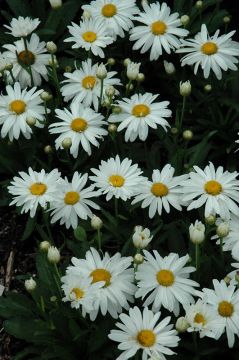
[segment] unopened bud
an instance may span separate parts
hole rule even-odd
[[[137,255],[136,253],[133,259],[134,263],[137,265],[142,264],[144,262],[144,258],[143,255],[142,255],[138,253]]]
[[[178,133],[178,129],[176,127],[172,127],[170,130],[173,135],[174,133],[174,135]]]
[[[107,60],[107,64],[109,64],[111,66],[115,65],[115,61],[116,62],[114,58],[110,58]]]
[[[97,78],[101,80],[105,79],[107,76],[107,70],[104,64],[102,63],[99,65],[98,65],[96,73]]]
[[[226,284],[230,284],[231,280],[232,280],[231,277],[227,276],[224,278],[224,280]]]
[[[52,95],[48,92],[47,91],[43,91],[40,95],[40,98],[44,101],[48,101],[52,99]]]
[[[73,71],[71,70],[73,70],[71,66],[67,65],[65,68],[65,72],[69,72],[69,73]]]
[[[212,215],[210,215],[206,217],[205,218],[205,222],[209,225],[214,225],[216,221],[216,216],[211,214]]]
[[[112,110],[112,111],[114,114],[118,114],[121,113],[122,110],[120,106],[114,106]]]
[[[126,89],[130,91],[132,91],[134,87],[132,83],[128,83],[127,85],[126,83]]]
[[[195,2],[197,3],[195,4],[196,8],[201,9],[203,6],[203,1],[200,0]]]
[[[30,279],[26,280],[25,281],[24,286],[25,284],[25,289],[29,292],[30,292],[34,291],[37,285],[35,280],[31,277]]]
[[[106,95],[110,97],[113,97],[114,96],[116,91],[114,87],[112,86],[108,86],[105,91]]]
[[[98,230],[102,227],[103,223],[103,222],[98,216],[94,215],[91,220],[91,227],[96,230]]]
[[[216,231],[217,235],[221,238],[226,237],[229,233],[230,228],[228,222],[221,222],[217,227]]]
[[[170,62],[167,62],[165,59],[164,62],[163,61],[165,72],[169,75],[170,75],[174,74],[176,70],[174,64]]]
[[[192,139],[193,137],[193,132],[190,130],[187,130],[183,131],[183,139],[188,141]]]
[[[30,126],[34,126],[36,123],[36,119],[33,117],[29,116],[28,118],[27,116],[26,123]]]
[[[113,134],[114,133],[117,131],[117,125],[113,123],[111,124],[109,124],[108,129],[109,133]]]
[[[82,17],[86,20],[90,19],[92,16],[90,12],[91,11],[84,10],[83,15],[82,13]]]
[[[191,93],[191,84],[189,80],[185,82],[180,81],[180,95],[184,97],[189,96]]]
[[[189,324],[185,317],[179,317],[176,322],[175,329],[176,327],[176,329],[179,333],[183,333],[186,332],[189,326]]]
[[[189,233],[191,242],[195,244],[201,244],[205,239],[205,226],[200,221],[196,220],[195,224],[191,224],[189,227]]]
[[[48,249],[47,257],[49,262],[57,264],[60,260],[60,254],[59,250],[55,247],[54,246],[50,246]]]
[[[72,142],[71,138],[68,137],[66,138],[62,141],[62,146],[64,149],[68,149],[72,146]]]
[[[47,154],[53,153],[51,152],[53,151],[51,145],[46,145],[44,148],[44,152]]]
[[[40,250],[46,252],[47,252],[49,248],[51,245],[48,241],[42,241],[39,246]]]
[[[143,82],[145,79],[145,75],[143,73],[139,73],[137,76],[136,80],[139,82]]]
[[[223,17],[223,21],[226,25],[227,24],[231,21],[231,18],[228,16],[224,16],[226,17]]]
[[[52,41],[50,41],[46,43],[46,47],[48,52],[51,54],[55,54],[57,52],[57,48],[56,44]]]
[[[180,19],[182,25],[185,26],[189,23],[190,19],[191,18],[187,15],[182,15]]]
[[[129,66],[127,65],[132,61],[128,58],[124,59],[123,63],[125,67]]]
[[[212,88],[211,84],[206,84],[204,87],[204,91],[208,93],[209,92],[211,92]]]

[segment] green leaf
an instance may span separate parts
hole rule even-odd
[[[29,238],[32,234],[35,228],[36,222],[36,217],[33,217],[33,218],[29,216],[28,220],[25,227],[24,232],[21,238],[22,242],[23,241]]]
[[[80,226],[78,226],[74,231],[74,236],[78,241],[82,241],[83,242],[87,240],[87,236],[86,232],[84,228]]]
[[[0,297],[0,314],[3,318],[7,318],[12,317],[19,315],[23,316],[27,316],[31,317],[33,314],[35,309],[35,305],[34,302],[24,295],[15,293],[11,293],[4,297]]]

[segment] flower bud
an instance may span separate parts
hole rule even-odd
[[[211,84],[206,84],[204,87],[204,91],[208,93],[209,92],[211,92],[212,88]]]
[[[49,248],[51,245],[48,241],[42,241],[39,246],[40,250],[46,252],[47,252]]]
[[[144,229],[142,226],[136,226],[134,230],[134,233],[132,237],[133,242],[134,246],[138,249],[142,249],[146,247],[151,241],[153,237],[154,236],[150,236],[150,230],[147,228]]]
[[[139,73],[139,68],[141,64],[142,63],[138,63],[130,62],[127,64],[127,76],[129,80],[136,80],[137,77]]]
[[[102,104],[103,107],[109,107],[111,104],[112,103],[112,99],[108,98],[105,98],[103,103]]]
[[[29,292],[30,292],[34,291],[37,285],[35,280],[31,277],[30,279],[26,280],[25,281],[24,286],[25,284],[25,289]]]
[[[224,16],[226,17],[223,17],[223,21],[226,25],[227,24],[231,21],[231,18],[228,16]]]
[[[188,140],[188,141],[192,139],[193,137],[193,132],[190,130],[187,130],[183,131],[183,138],[184,140]]]
[[[50,246],[48,249],[47,257],[49,262],[57,264],[60,260],[60,254],[59,250],[55,247],[54,246]]]
[[[134,85],[132,83],[128,83],[127,85],[126,83],[126,89],[130,91],[132,91],[134,89]]]
[[[57,60],[55,56],[56,55],[53,55],[53,59],[49,59],[48,64],[50,65],[48,66],[53,66],[58,67],[59,65]]]
[[[118,114],[121,113],[122,110],[120,106],[114,106],[112,110],[112,111],[114,114]]]
[[[53,296],[50,297],[50,301],[52,302],[56,302],[57,301],[57,297],[53,295]]]
[[[183,333],[186,332],[189,326],[189,324],[185,317],[179,317],[176,322],[175,329],[176,327],[176,329],[179,333]]]
[[[26,123],[30,126],[34,126],[36,123],[36,119],[30,116],[26,118]]]
[[[46,145],[44,148],[44,152],[47,154],[53,153],[51,152],[53,151],[51,145]]]
[[[205,237],[205,226],[200,221],[196,220],[195,224],[191,224],[189,227],[189,233],[191,242],[195,244],[200,244],[204,241]]]
[[[96,73],[97,78],[99,78],[101,80],[105,79],[107,76],[107,70],[104,64],[102,63],[99,65],[98,65]]]
[[[217,235],[221,238],[225,237],[229,234],[230,228],[228,222],[222,222],[217,226],[216,231]]]
[[[189,80],[185,82],[180,81],[180,95],[184,97],[189,96],[191,93],[191,84]]]
[[[113,97],[114,96],[116,91],[114,87],[112,86],[108,86],[105,91],[105,94],[110,97]]]
[[[165,59],[163,63],[164,64],[165,72],[169,75],[174,74],[176,70],[174,64],[170,62],[167,62]]]
[[[83,14],[82,15],[83,19],[85,20],[89,20],[92,16],[90,11],[84,10]]]
[[[209,225],[214,225],[216,221],[216,216],[211,214],[210,216],[209,214],[209,216],[205,218],[205,222]]]
[[[113,123],[111,123],[110,125],[109,123],[108,129],[109,133],[113,134],[114,133],[117,131],[117,125]]]
[[[124,59],[123,63],[125,67],[129,66],[127,65],[132,61],[128,58]]]
[[[62,146],[64,149],[68,149],[72,146],[72,142],[71,138],[68,137],[66,138],[62,141]]]
[[[133,259],[134,264],[138,265],[143,263],[144,262],[144,258],[143,255],[138,253],[137,255],[136,253]]]
[[[178,133],[178,129],[176,127],[172,127],[170,130],[173,135],[174,133],[174,135]]]
[[[195,2],[197,3],[195,4],[196,8],[201,9],[203,6],[203,1],[200,0]]]
[[[107,64],[111,66],[115,65],[115,61],[116,62],[114,58],[110,58],[107,60]]]
[[[57,52],[57,48],[56,44],[52,41],[50,41],[46,43],[46,47],[48,52],[51,54],[55,54]]]
[[[49,0],[50,4],[53,9],[57,9],[61,7],[62,5],[62,0]]]
[[[48,92],[47,91],[43,91],[40,95],[40,98],[44,101],[48,101],[52,99],[52,95]]]
[[[139,82],[143,82],[145,79],[145,75],[142,73],[138,73],[136,80]]]
[[[190,19],[191,18],[187,15],[182,15],[180,19],[182,25],[185,26],[189,23]]]
[[[103,223],[103,222],[98,216],[94,215],[93,216],[91,219],[91,227],[96,230],[98,230],[102,227]]]

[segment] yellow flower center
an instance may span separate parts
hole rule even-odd
[[[163,269],[159,271],[156,276],[157,278],[158,283],[163,286],[167,286],[165,287],[171,286],[174,282],[174,275],[172,271]]]
[[[24,101],[20,100],[16,100],[12,101],[9,105],[9,109],[13,112],[14,112],[18,115],[19,115],[25,112],[26,107],[26,103]]]
[[[204,316],[200,313],[197,313],[194,318],[194,321],[195,323],[204,325],[206,324],[206,320]]]
[[[160,36],[158,35],[163,35],[166,31],[167,30],[167,26],[164,22],[160,21],[155,21],[157,22],[152,23],[151,28],[152,33],[155,35]]]
[[[154,196],[158,197],[162,197],[167,195],[169,191],[167,186],[165,184],[158,182],[160,183],[154,183],[151,188],[151,191]]]
[[[81,118],[75,118],[77,119],[73,119],[71,123],[71,129],[76,132],[83,132],[88,126],[88,122]]]
[[[154,345],[156,340],[156,336],[152,330],[145,329],[140,331],[137,336],[137,340],[139,343],[141,345],[145,347],[150,347]]]
[[[74,191],[70,191],[66,193],[64,199],[65,204],[69,205],[73,205],[77,203],[80,199],[80,196],[78,192]]]
[[[125,181],[125,180],[122,176],[118,175],[111,175],[109,178],[109,182],[112,186],[117,187],[122,187],[124,185]]]
[[[47,186],[45,184],[41,183],[35,183],[31,185],[29,189],[32,195],[36,195],[37,196],[43,195],[46,191],[47,190]]]
[[[74,293],[77,300],[78,300],[84,297],[84,291],[79,288],[73,288],[71,292],[72,292]]]
[[[97,39],[97,34],[95,32],[91,31],[86,31],[88,32],[84,32],[82,35],[83,39],[87,42],[92,43]]]
[[[137,104],[139,105],[135,105],[132,110],[132,115],[134,115],[136,117],[143,117],[147,116],[150,112],[150,108],[146,105],[142,104]]]
[[[95,282],[103,281],[105,282],[105,286],[109,286],[110,284],[111,276],[110,272],[104,269],[100,268],[99,269],[95,269],[95,270],[91,272],[90,276],[94,277],[93,278],[92,283],[97,283]]]
[[[218,49],[217,45],[213,42],[211,42],[209,41],[202,45],[201,49],[202,53],[204,53],[206,55],[212,55],[216,53],[217,53]]]
[[[86,76],[82,81],[82,86],[86,89],[93,89],[95,85],[96,81],[96,77],[92,76]]]
[[[30,51],[24,51],[26,50],[22,51],[18,54],[18,59],[20,63],[21,65],[21,63],[27,66],[33,65],[35,62],[35,55]]]
[[[233,315],[234,309],[234,305],[227,301],[223,301],[219,303],[218,308],[218,313],[223,317],[231,317],[232,313]]]
[[[209,194],[214,196],[219,195],[222,191],[222,185],[218,182],[214,180],[211,180],[207,182],[206,183],[204,187],[205,191]]]
[[[108,4],[104,5],[101,12],[103,16],[108,17],[112,17],[117,14],[117,9],[115,5],[113,4]]]

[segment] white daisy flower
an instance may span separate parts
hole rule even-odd
[[[236,215],[231,214],[231,218],[227,221],[229,228],[229,232],[227,236],[223,237],[222,236],[223,251],[231,251],[232,253],[239,251],[239,236],[238,238],[239,230],[239,217],[235,216]],[[220,246],[220,239],[218,235],[215,235],[211,237],[212,240],[216,240],[216,244]],[[224,221],[221,219],[217,219],[216,224],[218,224]]]
[[[73,175],[71,183],[67,178],[61,180],[57,185],[57,193],[55,196],[54,201],[52,201],[50,209],[52,218],[50,223],[54,223],[60,220],[60,225],[65,224],[66,228],[72,227],[75,229],[78,225],[79,219],[86,219],[93,216],[92,212],[90,208],[99,210],[99,206],[89,198],[100,196],[100,191],[94,191],[94,186],[90,186],[84,189],[88,178],[88,174],[81,175],[77,171]]]
[[[142,350],[142,360],[146,360],[150,358],[164,360],[166,359],[164,355],[171,355],[176,354],[170,348],[177,347],[180,339],[177,335],[177,331],[173,329],[173,325],[169,323],[171,319],[169,316],[163,319],[159,322],[161,315],[160,311],[155,314],[146,307],[141,312],[139,308],[135,306],[135,307],[129,309],[129,315],[123,313],[119,315],[120,322],[116,322],[117,330],[112,330],[108,336],[113,341],[119,342],[118,349],[123,351],[121,355],[115,360],[127,360],[135,355],[138,350]]]
[[[18,139],[21,133],[26,139],[30,139],[32,133],[32,129],[27,123],[27,118],[34,118],[36,121],[35,126],[39,128],[45,127],[44,126],[43,122],[45,118],[45,111],[42,99],[40,97],[42,90],[36,91],[36,87],[34,87],[29,90],[25,89],[21,91],[20,84],[16,82],[13,87],[10,85],[6,86],[7,95],[0,95],[0,125],[2,125],[1,134],[2,138],[8,136],[11,142],[14,139]]]
[[[8,187],[9,193],[14,196],[14,198],[10,205],[14,205],[22,207],[21,212],[22,213],[30,212],[30,216],[33,217],[35,216],[37,209],[39,205],[44,209],[55,198],[57,191],[56,185],[60,178],[60,172],[56,169],[52,170],[50,173],[46,173],[44,169],[39,172],[34,171],[32,168],[28,168],[28,173],[24,172],[19,172],[20,177],[15,176]]]
[[[61,278],[62,283],[62,288],[64,292],[65,296],[62,300],[65,302],[70,302],[72,308],[78,309],[80,308],[82,312],[83,316],[84,316],[88,313],[93,310],[93,304],[96,293],[103,285],[104,287],[104,282],[99,282],[92,284],[92,277],[83,277],[77,276],[69,273]]]
[[[189,278],[189,274],[195,270],[193,266],[185,267],[190,255],[188,255],[181,257],[175,253],[171,253],[163,258],[155,249],[153,252],[154,256],[144,249],[145,261],[139,265],[136,274],[136,280],[138,280],[138,286],[139,288],[135,295],[138,299],[140,296],[143,300],[146,296],[143,306],[147,306],[153,303],[152,310],[157,312],[162,306],[175,314],[177,317],[179,313],[179,304],[188,305],[194,302],[193,295],[197,295],[197,291],[193,288],[200,285]]]
[[[170,211],[170,205],[178,210],[182,211],[181,202],[181,197],[182,191],[181,182],[187,178],[187,175],[173,176],[175,171],[175,170],[170,164],[166,164],[162,170],[153,170],[152,181],[147,180],[141,183],[138,189],[138,194],[132,202],[134,204],[142,201],[141,207],[144,208],[149,207],[149,217],[153,218],[156,213],[161,216],[163,208],[168,214]]]
[[[194,171],[189,173],[189,179],[182,182],[184,197],[183,195],[182,201],[189,202],[188,210],[198,208],[205,204],[205,218],[212,214],[219,214],[224,219],[230,219],[230,212],[238,216],[239,216],[239,208],[235,201],[239,203],[239,180],[235,179],[238,175],[237,171],[231,172],[227,171],[223,172],[223,167],[219,166],[216,170],[214,166],[211,162],[205,167],[204,171],[197,166],[194,166]]]
[[[92,321],[97,317],[99,310],[104,316],[108,312],[113,318],[117,318],[118,314],[122,312],[122,308],[127,309],[129,308],[128,302],[133,302],[134,298],[133,298],[136,288],[134,284],[134,272],[133,268],[129,268],[132,262],[132,257],[122,257],[120,253],[116,253],[114,256],[110,257],[108,253],[105,253],[102,258],[97,250],[92,247],[86,254],[86,258],[82,259],[72,258],[73,266],[68,267],[67,273],[91,278],[92,283],[104,282],[104,286],[99,289],[98,290],[95,296],[95,300],[93,305],[94,309],[90,313],[90,317]]]
[[[132,23],[133,16],[139,12],[139,10],[136,5],[136,0],[97,0],[92,2],[88,5],[83,5],[82,9],[91,13],[92,19],[100,19],[105,25],[111,36],[115,37],[119,35],[120,37],[124,38],[124,31],[128,32],[133,26],[133,21]]]
[[[65,101],[68,101],[72,99],[77,101],[82,102],[85,107],[89,107],[93,104],[95,110],[98,111],[99,102],[101,91],[101,82],[96,75],[99,63],[92,65],[92,59],[88,59],[82,62],[81,69],[78,69],[71,73],[64,73],[64,76],[68,79],[63,81],[64,84],[61,89]],[[112,77],[116,74],[115,70],[107,73],[107,75],[103,83],[103,97],[105,94],[105,92],[108,87],[111,86],[121,85],[120,80]]]
[[[96,184],[94,185],[98,188],[102,190],[102,194],[106,194],[106,200],[108,201],[114,196],[118,199],[120,198],[125,201],[130,198],[138,191],[138,187],[143,178],[141,175],[142,171],[139,169],[137,164],[132,165],[132,160],[125,158],[122,162],[117,154],[116,158],[111,158],[106,161],[102,160],[98,170],[93,168],[90,170],[96,175],[88,177]]]
[[[62,121],[53,123],[49,126],[49,132],[52,134],[60,134],[55,141],[56,149],[63,149],[62,142],[65,138],[70,138],[72,142],[72,146],[70,148],[70,152],[74,158],[78,157],[79,149],[81,146],[90,156],[92,152],[91,145],[99,147],[100,143],[96,139],[103,139],[103,136],[107,135],[107,130],[103,129],[102,126],[108,123],[102,119],[104,118],[102,115],[95,112],[91,108],[86,108],[81,104],[75,101],[70,104],[70,110],[66,109],[62,110],[58,109],[55,110],[57,117]]]
[[[194,304],[188,305],[184,307],[186,313],[185,317],[189,325],[187,329],[188,332],[199,332],[200,338],[202,338],[205,336],[213,338],[218,338],[218,333],[222,324],[218,319],[215,321],[215,317],[212,313],[211,308],[207,303],[203,303],[201,299],[197,299],[199,300]]]
[[[239,335],[239,290],[236,290],[236,286],[232,285],[227,286],[224,280],[220,282],[214,278],[213,282],[214,290],[203,288],[202,300],[210,306],[212,315],[214,316],[215,322],[218,320],[218,325],[219,325],[217,337],[218,338],[223,334],[225,330],[227,335],[228,341],[228,346],[233,347],[235,339],[235,335]]]
[[[235,31],[232,31],[227,34],[219,36],[220,30],[217,30],[213,36],[209,35],[206,25],[202,24],[200,32],[196,35],[194,39],[181,40],[182,44],[182,48],[177,50],[178,53],[188,53],[181,59],[182,63],[182,66],[187,65],[194,65],[194,74],[197,74],[198,69],[199,65],[202,67],[204,76],[206,78],[208,78],[211,71],[212,70],[216,76],[219,81],[222,77],[222,70],[226,71],[229,69],[236,71],[238,69],[235,64],[239,62],[236,56],[239,56],[239,43],[231,40],[231,38]]]
[[[237,263],[232,263],[231,266],[237,270],[234,270],[228,274],[227,275],[227,276],[230,280],[230,284],[233,285],[234,285],[238,287],[238,280],[239,268],[239,251],[236,255],[238,256],[232,257],[237,261],[238,261]]]
[[[47,68],[50,58],[50,54],[46,52],[45,42],[40,42],[40,38],[33,32],[29,41],[27,39],[27,45],[28,51],[26,51],[23,39],[18,40],[13,44],[9,44],[3,45],[3,48],[8,49],[2,54],[7,58],[9,62],[13,64],[12,72],[15,79],[20,83],[22,88],[25,88],[27,86],[31,86],[31,78],[29,72],[23,67],[31,66],[32,75],[33,77],[34,85],[40,86],[42,82],[42,78],[48,80],[47,72],[48,72]],[[10,83],[12,80],[9,74],[8,79]]]
[[[13,18],[10,23],[10,25],[3,25],[11,32],[7,32],[10,33],[12,36],[17,37],[25,37],[30,34],[37,28],[40,23],[39,19],[38,18],[32,19],[29,17],[24,17],[20,16],[17,18]]]
[[[141,53],[146,53],[150,48],[150,60],[157,60],[164,50],[169,54],[171,53],[171,49],[177,48],[181,45],[179,38],[186,36],[188,34],[188,30],[180,28],[181,24],[178,12],[170,14],[171,11],[165,2],[161,4],[158,2],[150,4],[143,2],[143,6],[144,12],[140,12],[139,15],[134,17],[134,19],[143,24],[135,27],[131,30],[130,41],[136,41],[132,49],[136,50],[141,49]]]
[[[113,38],[108,35],[107,29],[104,23],[101,19],[95,19],[89,18],[91,19],[85,19],[80,22],[80,26],[72,22],[72,26],[68,26],[69,31],[72,36],[64,40],[66,42],[76,42],[71,48],[82,48],[87,51],[91,51],[95,56],[99,56],[103,59],[105,56],[102,48],[106,48],[107,46],[113,42]]]
[[[11,64],[10,63],[6,57],[5,59],[5,57],[1,52],[0,55],[0,73],[2,73],[6,68],[7,67]]]
[[[150,93],[146,93],[142,95],[134,94],[130,99],[126,98],[122,100],[117,101],[117,106],[118,104],[123,111],[119,114],[112,114],[107,121],[115,123],[120,122],[120,124],[117,129],[118,132],[126,128],[125,137],[125,141],[129,141],[134,142],[138,136],[144,142],[148,136],[148,131],[149,127],[157,129],[158,125],[162,126],[165,131],[167,131],[167,127],[170,126],[165,117],[170,117],[172,113],[167,107],[169,105],[169,101],[155,102],[154,101],[159,95],[154,95]]]

